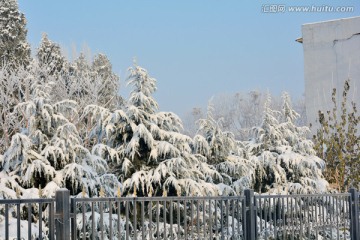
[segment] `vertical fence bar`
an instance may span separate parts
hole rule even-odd
[[[144,208],[145,210],[144,206],[145,202],[143,201],[141,201],[141,223],[142,235],[142,239],[145,240],[145,229],[144,218],[145,212]],[[150,227],[150,222],[149,225]]]
[[[31,235],[32,233],[31,229],[32,215],[32,208],[31,203],[28,203],[28,239],[31,239]]]
[[[103,212],[103,202],[100,202],[100,228],[101,240],[105,239],[104,238],[104,227]]]
[[[196,224],[197,238],[200,238],[200,201],[198,198],[196,206],[197,210],[196,217]]]
[[[203,234],[203,237],[206,238],[206,221],[205,216],[206,218],[205,213],[206,209],[205,200],[202,201],[203,205],[203,209],[202,207],[203,213],[203,232],[204,230]]]
[[[300,226],[300,239],[303,239],[303,223],[304,217],[303,215],[305,211],[304,212],[303,200],[302,202],[300,197],[297,201],[299,204],[299,208],[300,208],[298,216],[299,216]]]
[[[265,224],[264,228],[265,234],[265,239],[268,239],[268,221],[269,221],[268,217],[270,202],[270,198],[269,200],[269,204],[266,198],[264,198],[264,212],[265,222],[264,226]]]
[[[137,206],[136,196],[133,200],[133,207],[134,211],[133,209],[134,214],[133,219],[133,227],[134,235],[134,239],[137,239],[137,209],[136,204]]]
[[[110,224],[109,229],[109,234],[110,238],[113,238],[113,233],[112,218],[112,200],[109,200],[108,205],[109,203],[109,226]]]
[[[217,240],[218,238],[218,230],[217,219],[218,221],[217,216],[217,201],[218,200],[214,199],[215,215],[214,223],[215,227],[215,236]]]
[[[256,239],[256,228],[255,224],[256,224],[255,218],[254,199],[254,194],[253,190],[249,189],[245,189],[247,190],[244,190],[245,198],[245,207],[247,208],[247,212],[246,217],[247,221],[246,226],[247,224],[247,233],[245,237],[246,240],[252,240]]]
[[[278,238],[277,233],[277,198],[273,198],[273,212],[274,226],[273,224],[274,228],[274,238],[276,239]]]
[[[159,218],[160,213],[159,204],[159,199],[156,203],[156,219],[157,227],[156,231],[157,239],[160,239],[160,231],[159,227],[160,229],[159,222],[160,221]]]
[[[165,239],[166,237],[166,209],[167,203],[166,198],[163,202],[163,216],[164,224],[163,222],[164,226],[164,231],[163,235]]]
[[[243,238],[246,239],[247,233],[247,226],[246,221],[247,223],[246,214],[247,210],[246,207],[245,198],[243,198],[242,201],[242,218],[243,234]]]
[[[125,207],[126,223],[125,222],[126,226],[126,240],[129,240],[129,236],[130,238],[129,233],[130,235],[129,230],[129,201],[127,201],[129,200],[125,201],[125,205],[126,203]]]
[[[170,230],[169,235],[170,233],[170,239],[173,239],[173,202],[171,199],[169,204],[170,218]]]
[[[181,231],[180,228],[181,225],[180,224],[181,219],[180,221],[180,198],[177,202],[177,231],[178,229],[177,236],[179,240],[180,238]]]
[[[42,204],[40,201],[39,206],[39,239],[42,239]],[[18,239],[20,239],[19,237]],[[20,232],[20,229],[19,230]]]
[[[54,229],[55,225],[54,218],[54,202],[51,202],[48,207],[49,207],[49,236],[48,236],[50,240],[53,240],[55,238],[54,233],[55,235]],[[30,228],[31,226],[31,221],[30,223]],[[30,230],[29,228],[28,231]],[[30,237],[29,239],[31,239]]]
[[[17,219],[17,239],[21,239],[21,235],[20,222],[20,204],[19,202],[16,206],[17,212],[17,217],[16,215]]]
[[[56,205],[56,213],[60,215],[61,216],[56,222],[56,239],[59,240],[69,240],[70,238],[70,203],[69,205],[70,194],[69,190],[65,189],[58,189],[60,190],[56,191],[55,197]]]
[[[257,205],[258,207],[259,205],[260,220],[259,231],[257,231],[261,233],[263,231],[263,227],[262,223],[263,215],[262,202],[261,204],[262,200],[263,199],[259,198],[255,200]],[[259,235],[258,233],[257,235]]]
[[[83,233],[82,239],[85,240],[86,238],[86,226],[85,221],[86,219],[85,214],[86,210],[85,209],[85,204],[86,203],[82,202],[82,219],[83,227],[82,231],[83,229],[82,235]]]
[[[77,233],[76,226],[76,201],[73,197],[71,200],[70,208],[71,208],[74,215],[74,217],[70,219],[70,223],[71,233],[72,240],[75,240],[77,238],[76,233]]]
[[[120,212],[121,204],[119,199],[117,199],[117,221],[118,219],[117,224],[118,240],[122,239],[121,238],[121,221]]]
[[[221,199],[220,202],[220,222],[221,220],[220,224],[221,238],[221,240],[224,240],[224,232],[223,228],[224,228],[223,224],[224,220],[224,216],[223,203],[223,199]]]
[[[51,240],[53,240],[55,238],[54,235],[54,203],[52,202],[48,204],[48,209],[49,209],[48,213],[49,229],[49,233],[48,238]]]
[[[225,221],[226,225],[226,231],[227,229],[226,234],[226,239],[230,238],[229,237],[229,203],[230,199],[227,199],[226,202],[226,206],[225,204],[226,210],[226,217]]]
[[[185,236],[185,240],[186,238],[187,240],[188,234],[187,228],[188,230],[187,221],[187,202],[185,198],[184,200],[184,228],[185,234],[184,232]]]
[[[239,207],[240,203],[240,199],[236,199],[236,204],[237,220],[237,238],[240,238],[241,234],[240,233],[240,216],[241,216]]]
[[[150,199],[148,207],[149,217],[149,230],[150,240],[154,239],[153,238],[152,227],[152,223],[151,225],[153,217],[152,216],[152,211],[153,201],[151,200]]]
[[[232,222],[232,232],[231,237],[234,238],[235,236],[235,218],[234,220],[235,214],[235,200],[234,198],[231,202],[231,206]]]
[[[9,204],[5,204],[5,239],[9,239]]]
[[[358,206],[359,208],[358,198],[358,194],[356,190],[357,189],[351,188],[349,192],[350,192],[351,195],[349,199],[350,216],[350,228],[351,238],[352,240],[356,240],[360,238],[359,229],[359,211]]]
[[[193,225],[194,223],[193,219],[194,215],[193,205],[194,207],[194,202],[192,199],[190,202],[190,221],[189,225],[190,229],[190,236],[192,240],[193,236],[193,227],[194,229]]]
[[[92,202],[91,204],[91,208],[92,216],[91,214],[92,218],[92,228],[91,232],[92,230],[92,234],[91,237],[92,235],[92,240],[95,240],[95,220],[97,219],[95,219],[94,202]]]
[[[339,217],[340,213],[338,203],[338,197],[336,197],[335,200],[335,210],[336,222],[337,240],[339,240],[340,235],[339,230]]]
[[[210,239],[213,239],[212,232],[212,209],[211,204],[212,202],[210,198],[209,201],[209,225]]]

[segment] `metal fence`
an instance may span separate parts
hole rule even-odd
[[[254,195],[253,190],[246,190],[244,196],[204,197],[167,197],[81,198],[70,198],[69,190],[61,189],[56,194],[55,199],[0,200],[0,239],[131,239],[259,239],[360,239],[359,232],[359,193],[352,188],[349,193],[333,194],[291,195]]]
[[[230,239],[243,239],[245,229],[241,226],[244,221],[244,197],[237,197],[159,197],[127,198],[97,198],[93,199],[85,198],[75,198],[71,200],[72,209],[76,214],[71,223],[71,227],[72,239],[119,239],[218,239],[223,238]]]
[[[54,209],[55,199],[5,199],[7,200],[0,199],[0,239],[51,239],[54,235],[54,230],[55,218]]]

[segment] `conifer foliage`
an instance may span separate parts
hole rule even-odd
[[[312,142],[306,138],[306,134],[310,131],[307,127],[296,127],[294,123],[298,114],[292,109],[290,99],[287,93],[283,93],[283,107],[281,113],[273,111],[270,107],[271,99],[268,97],[265,107],[261,126],[254,128],[254,139],[248,143],[247,147],[251,154],[250,158],[256,165],[254,180],[254,189],[259,192],[296,193],[308,193],[325,192],[328,188],[328,184],[324,179],[322,173],[325,167],[324,161],[316,156]],[[279,123],[279,119],[283,119]]]
[[[46,33],[44,33],[42,37],[40,45],[37,51],[37,57],[40,66],[45,66],[49,69],[46,69],[47,71],[50,75],[59,74],[63,71],[66,71],[66,62],[65,58],[62,54],[59,44],[52,42],[48,37]]]
[[[156,89],[156,80],[150,76],[146,70],[135,64],[129,71],[128,84],[133,88],[124,110],[117,110],[112,112],[92,106],[88,108],[88,113],[93,115],[97,111],[97,118],[103,123],[93,132],[102,133],[99,142],[103,142],[95,146],[99,155],[109,160],[114,171],[123,182],[124,194],[140,196],[169,195],[191,195],[196,194],[205,195],[218,194],[215,186],[211,184],[211,179],[220,177],[215,169],[203,162],[203,157],[193,155],[190,147],[192,139],[180,133],[182,127],[180,119],[172,112],[157,112],[158,106],[152,95]],[[204,185],[209,187],[203,189]]]
[[[64,116],[77,114],[76,102],[70,100],[66,100],[55,103],[50,102],[49,93],[54,82],[47,82],[46,79],[35,79],[31,86],[31,95],[30,100],[22,102],[16,105],[12,113],[19,121],[20,131],[13,136],[9,147],[5,152],[2,161],[2,168],[5,174],[19,183],[12,187],[18,186],[21,194],[32,188],[40,188],[44,190],[44,196],[48,197],[52,197],[57,189],[63,187],[68,188],[74,196],[84,190],[90,195],[97,195],[101,185],[102,178],[108,178],[107,173],[107,165],[106,161],[95,156],[87,149],[82,146],[82,141],[74,124]],[[9,193],[1,189],[4,196]],[[111,189],[109,194],[113,194],[115,190]]]
[[[16,0],[2,0],[0,3],[0,67],[6,67],[10,70],[29,65],[30,59],[30,47],[26,40],[27,29],[26,28],[26,20],[24,14],[19,12],[18,5]]]
[[[316,156],[312,143],[306,139],[308,128],[296,126],[295,121],[299,115],[292,108],[289,95],[284,94],[282,112],[271,109],[271,98],[267,98],[263,113],[262,124],[254,126],[251,139],[247,141],[237,140],[233,132],[224,130],[224,125],[229,125],[228,120],[215,118],[214,107],[210,104],[205,118],[198,120],[198,133],[192,138],[184,134],[181,119],[173,112],[162,112],[153,96],[156,89],[156,81],[146,70],[135,63],[128,71],[127,85],[132,89],[128,100],[123,100],[119,93],[119,77],[113,73],[112,66],[106,54],[98,54],[93,58],[81,54],[72,62],[63,56],[60,46],[44,34],[34,59],[30,59],[26,38],[25,17],[18,12],[16,0],[7,0],[0,3],[1,12],[0,27],[2,32],[0,46],[2,61],[0,72],[0,127],[0,163],[1,169],[0,192],[2,198],[13,198],[20,195],[27,196],[36,189],[42,189],[42,196],[53,196],[58,187],[67,187],[73,196],[82,192],[89,196],[99,195],[100,189],[107,195],[114,195],[119,187],[123,196],[228,195],[241,194],[245,188],[252,188],[259,192],[277,192],[282,191],[294,193],[323,192],[327,190],[327,184],[322,175],[325,162]],[[349,124],[353,133],[357,129]]]

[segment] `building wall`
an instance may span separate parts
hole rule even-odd
[[[326,111],[332,109],[331,94],[333,88],[337,88],[337,97],[338,103],[341,102],[344,81],[350,78],[350,99],[355,101],[359,109],[360,107],[360,17],[354,17],[352,18],[340,19],[336,20],[316,23],[306,24],[302,26],[304,57],[305,93],[308,124],[312,123],[312,133],[316,132],[318,114],[318,110]]]

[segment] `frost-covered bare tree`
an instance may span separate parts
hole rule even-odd
[[[30,71],[23,68],[15,69],[10,71],[4,66],[0,71],[0,140],[0,154],[2,154],[9,145],[12,137],[16,132],[19,128],[18,119],[11,115],[16,105],[24,101],[29,100],[30,96],[30,85],[32,84],[34,71]]]
[[[96,95],[100,96],[98,104],[111,110],[115,109],[120,108],[123,103],[123,100],[118,93],[119,89],[119,77],[113,72],[112,65],[110,61],[105,54],[97,54],[94,58],[91,66],[93,77],[93,81],[98,83],[99,87],[97,90],[98,94]]]
[[[263,111],[266,98],[266,93],[258,91],[251,91],[247,93],[239,92],[235,94],[220,94],[212,97],[213,113],[214,120],[222,119],[222,128],[226,131],[232,132],[237,140],[249,140],[251,137],[251,131],[253,127],[261,124]],[[198,112],[202,112],[201,108],[195,108],[196,112],[192,111],[185,114],[184,119],[185,133],[191,136],[195,135],[197,130],[196,121],[202,117],[195,113]],[[294,109],[301,114],[296,120],[296,125],[301,126],[306,125],[306,112],[304,98],[300,98],[294,102]],[[281,98],[272,95],[272,109],[279,111],[281,110]]]

